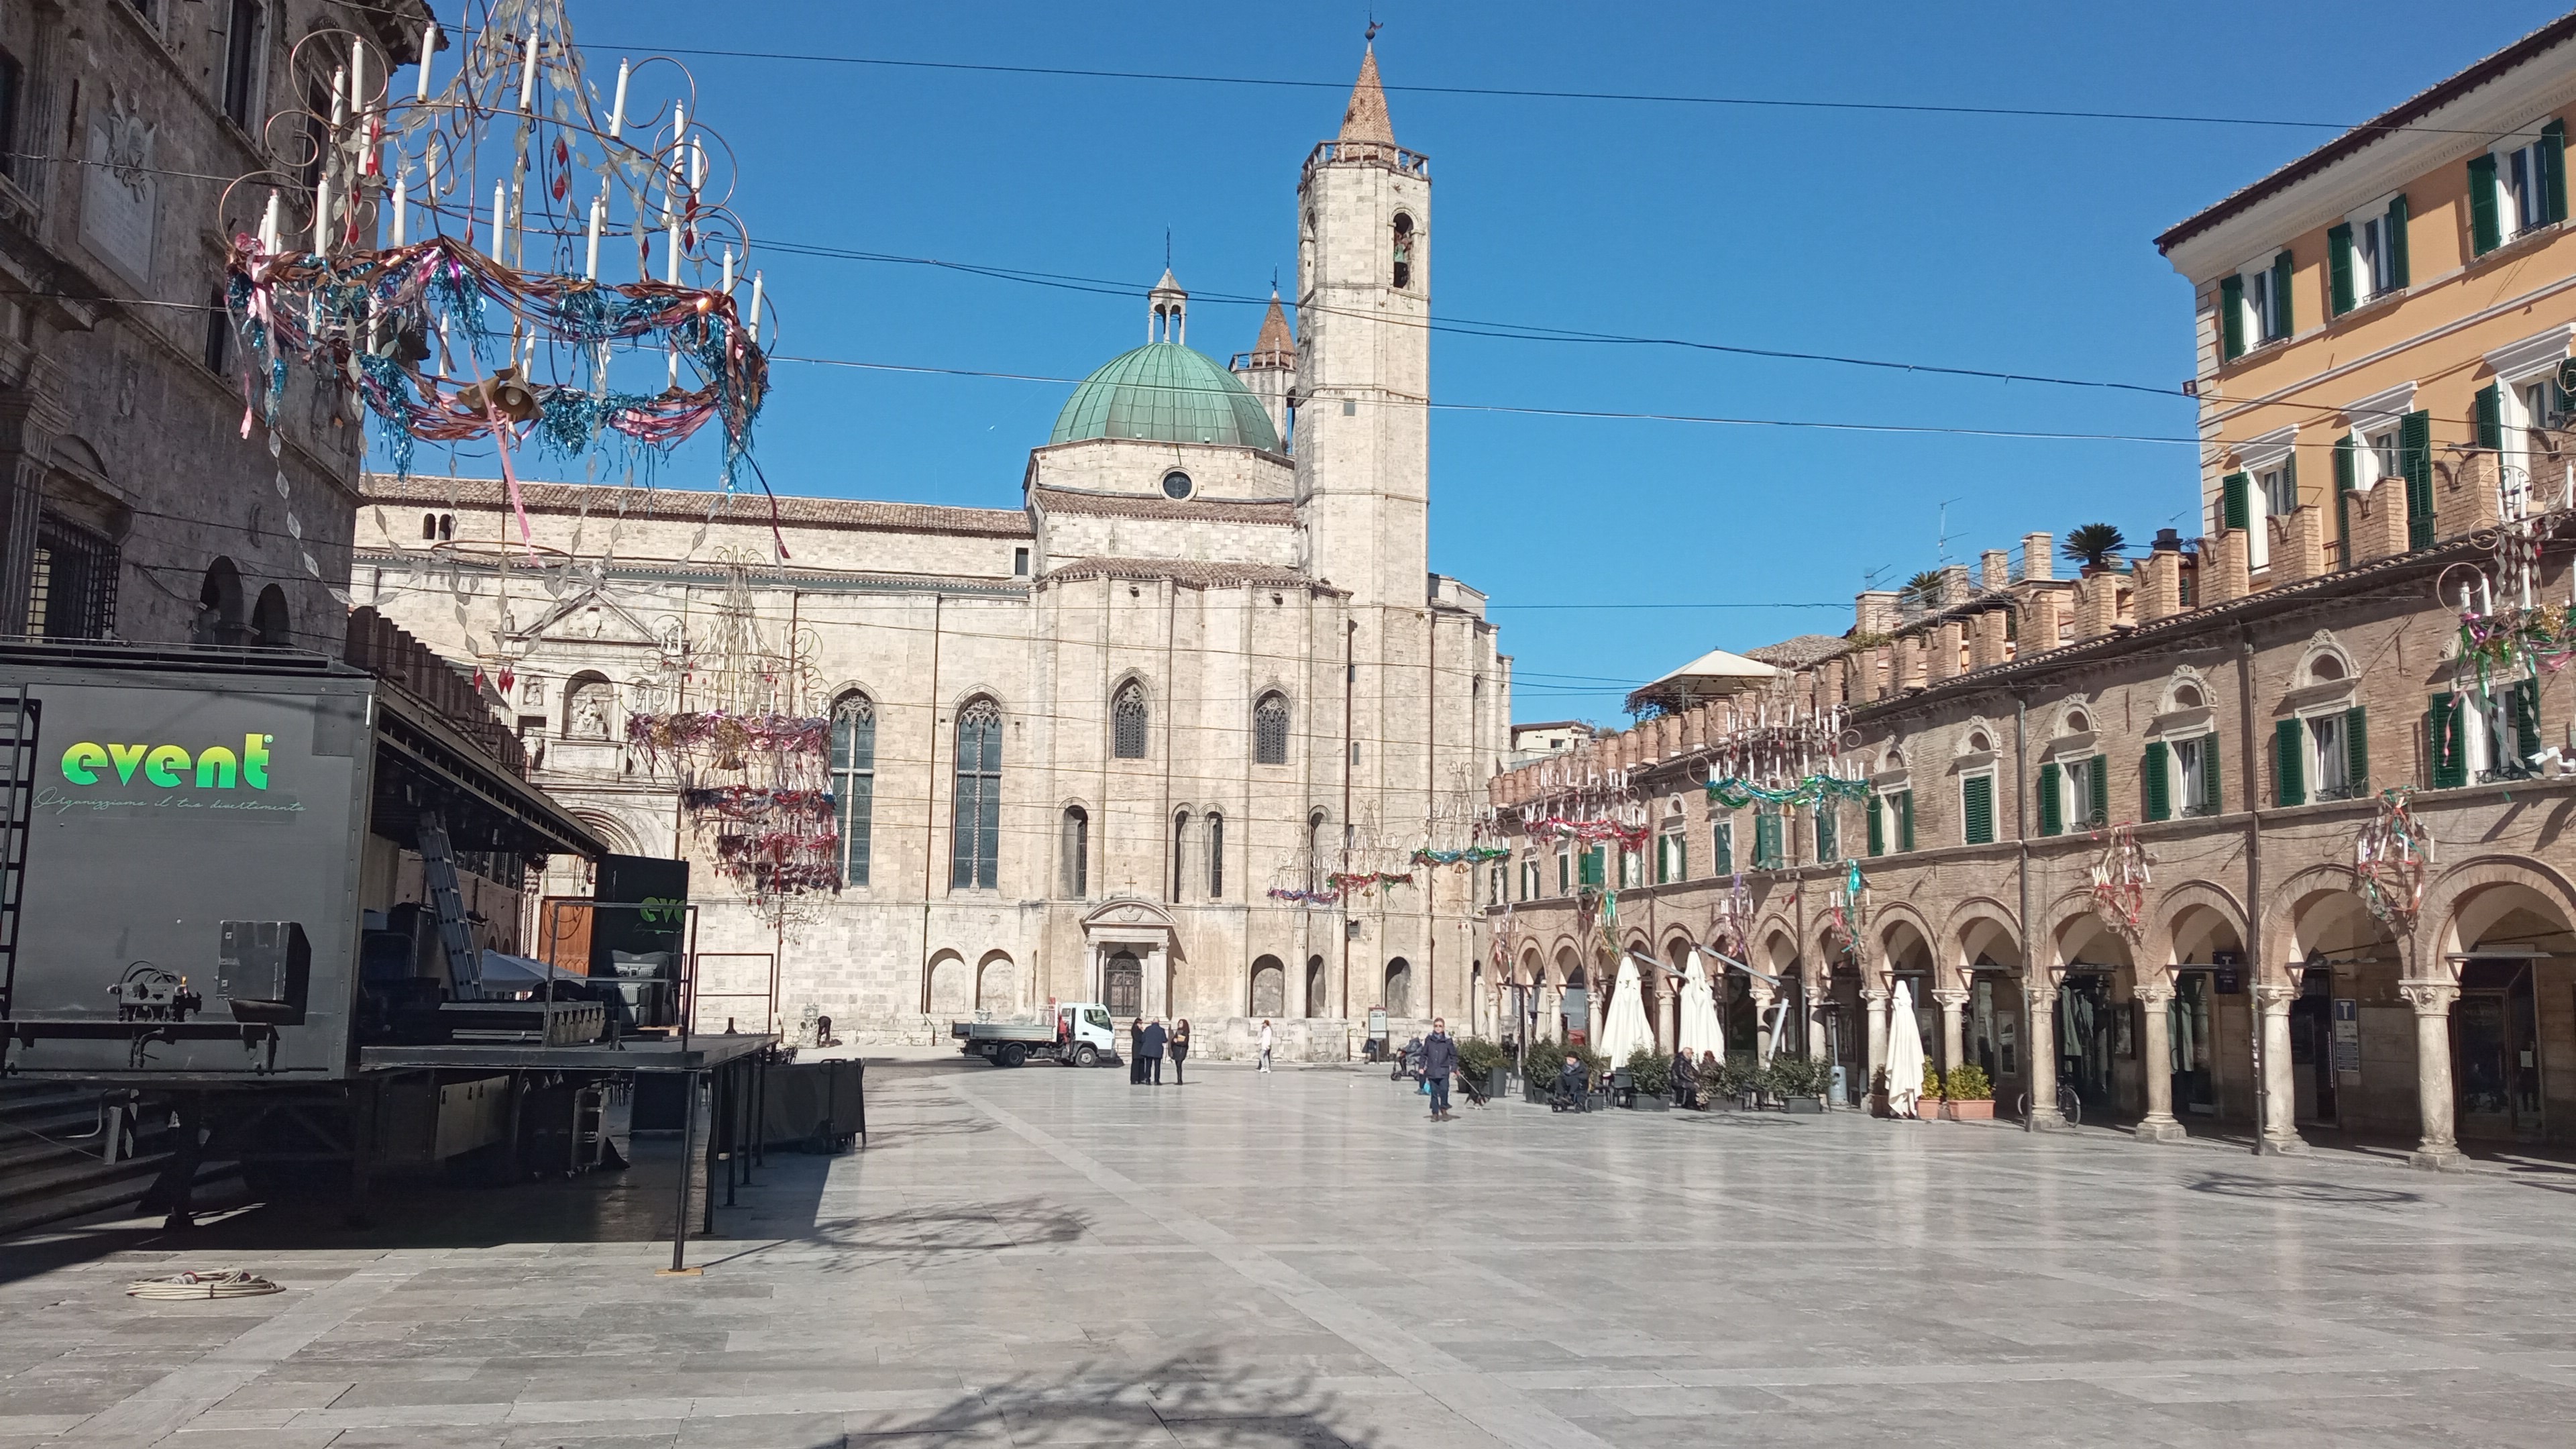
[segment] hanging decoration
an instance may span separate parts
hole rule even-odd
[[[1308,890],[1295,888],[1273,887],[1266,892],[1270,898],[1299,904],[1332,905],[1341,900],[1341,892],[1333,889],[1319,890]]]
[[[2131,824],[2122,823],[2094,833],[2094,838],[2104,841],[2103,851],[2089,869],[2093,908],[2108,926],[2133,940],[2139,936],[2145,911],[2145,891],[2152,882],[2150,853],[2137,841]]]
[[[1712,945],[1726,954],[1740,959],[1749,958],[1752,909],[1744,872],[1738,871],[1733,874],[1729,891],[1713,906],[1709,936]]]
[[[1463,863],[1472,865],[1478,863],[1508,859],[1511,851],[1503,847],[1472,846],[1459,850],[1447,850],[1417,849],[1409,859],[1416,865],[1433,866]]]
[[[1625,850],[1642,850],[1651,832],[1642,824],[1633,825],[1610,819],[1550,820],[1538,822],[1530,832],[1541,837],[1570,839],[1586,845],[1615,841]]]
[[[2397,787],[2382,791],[2376,816],[2360,831],[2355,844],[2355,871],[2364,905],[2376,919],[2402,937],[2412,931],[2420,911],[2429,868],[2433,863],[2433,839],[2428,829],[2411,814],[2412,788]]]
[[[1326,877],[1334,889],[1343,894],[1367,897],[1381,890],[1389,890],[1396,885],[1411,885],[1414,880],[1412,873],[1373,872],[1333,872]]]
[[[1829,800],[1867,801],[1871,789],[1866,779],[1849,779],[1815,773],[1782,788],[1767,788],[1736,777],[1712,778],[1705,787],[1708,801],[1722,810],[1737,810],[1756,803],[1814,809]]]
[[[244,437],[258,421],[276,432],[291,370],[301,365],[353,419],[374,415],[397,471],[409,471],[415,444],[492,440],[524,542],[531,542],[514,453],[529,446],[563,456],[610,444],[658,459],[714,421],[722,428],[721,491],[734,489],[768,385],[760,339],[763,279],[749,268],[749,237],[729,205],[733,174],[725,145],[691,113],[695,83],[674,60],[621,63],[611,95],[587,76],[561,0],[489,0],[452,77],[433,93],[440,29],[425,30],[417,82],[408,98],[392,92],[390,56],[374,41],[347,31],[317,31],[298,41],[285,74],[331,76],[328,102],[269,122],[310,138],[302,176],[256,172],[227,188],[221,220],[237,201],[265,207],[258,229],[231,236],[226,301],[240,336]],[[633,238],[636,280],[612,284],[601,277],[601,245],[620,232]]]

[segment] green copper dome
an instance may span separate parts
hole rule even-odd
[[[1274,452],[1280,450],[1276,431],[1264,406],[1230,371],[1213,359],[1180,343],[1154,342],[1124,353],[1095,370],[1078,386],[1056,419],[1050,443],[1102,438],[1243,446]]]

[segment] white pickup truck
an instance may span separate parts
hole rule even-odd
[[[1034,1057],[1085,1068],[1117,1060],[1115,1030],[1106,1006],[1096,1003],[1058,1003],[1051,1017],[1010,1021],[953,1021],[952,1036],[962,1042],[961,1054],[980,1056],[1000,1067],[1019,1067]]]

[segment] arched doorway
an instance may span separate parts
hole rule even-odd
[[[1384,970],[1381,1001],[1390,1018],[1403,1019],[1413,1017],[1412,970],[1406,958],[1396,957],[1389,960]]]
[[[1141,961],[1132,951],[1121,949],[1112,954],[1104,964],[1102,989],[1104,1002],[1113,1018],[1133,1018],[1139,1014],[1142,1002],[1143,970]]]
[[[1306,969],[1305,1015],[1311,1019],[1325,1016],[1330,1005],[1326,964],[1323,955],[1314,955],[1309,958]]]
[[[1263,1019],[1280,1017],[1285,1011],[1285,975],[1283,965],[1275,956],[1264,955],[1256,959],[1251,976],[1249,998],[1249,1016]]]
[[[2459,994],[2451,1009],[2450,1034],[2456,1137],[2461,1141],[2536,1142],[2552,1135],[2544,1091],[2542,1014],[2547,990],[2565,993],[2565,976],[2550,969],[2576,952],[2576,940],[2562,904],[2530,883],[2508,880],[2473,888],[2460,897],[2442,937],[2446,956],[2457,963]],[[2565,1027],[2555,1025],[2548,1033],[2553,1042],[2565,1042]]]
[[[278,585],[272,584],[261,590],[252,615],[253,643],[264,648],[288,648],[292,641],[291,614],[283,591]]]
[[[191,642],[203,645],[233,645],[243,642],[243,591],[237,566],[228,558],[218,557],[209,565],[201,585],[199,613],[191,631]]]
[[[989,954],[979,967],[976,1005],[980,1012],[1006,1012],[1016,1007],[1016,981],[1013,963],[1007,954],[996,951]]]
[[[926,1008],[931,1017],[938,1018],[961,1014],[969,1010],[972,990],[968,968],[960,955],[952,950],[943,950],[933,958],[925,988]]]

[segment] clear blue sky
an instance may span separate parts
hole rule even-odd
[[[2159,230],[2329,137],[2318,130],[1420,95],[1400,86],[1467,86],[2207,114],[2346,123],[2365,118],[2552,18],[2543,0],[2254,8],[2239,3],[1581,7],[1378,0],[1379,52],[1399,140],[1433,158],[1436,315],[2171,386],[2191,372],[2189,292],[2151,245]],[[702,116],[743,160],[740,211],[760,238],[1150,284],[1171,230],[1176,273],[1195,293],[1190,340],[1218,358],[1250,346],[1259,313],[1204,294],[1258,294],[1294,271],[1294,183],[1307,149],[1335,131],[1368,6],[574,2],[573,19],[602,77],[619,53],[688,47],[1330,81],[1317,90],[942,71],[692,56]],[[1623,690],[1712,646],[1744,649],[1804,631],[1841,633],[1866,570],[1897,580],[1938,563],[1944,502],[1951,558],[2105,518],[2142,545],[2161,526],[2199,532],[2193,453],[2187,446],[1847,433],[1445,412],[1433,415],[1433,566],[1487,591],[1520,671],[1517,717],[1616,719]],[[1443,402],[2179,437],[2192,425],[2183,399],[1636,348],[1435,336],[1434,397]],[[1054,385],[779,365],[757,444],[771,481],[788,491],[1008,508],[1068,389]],[[789,354],[1074,377],[1143,338],[1142,299],[771,251],[761,258]],[[1752,608],[1565,609],[1540,605],[1753,604]],[[695,459],[670,481],[704,487]]]

